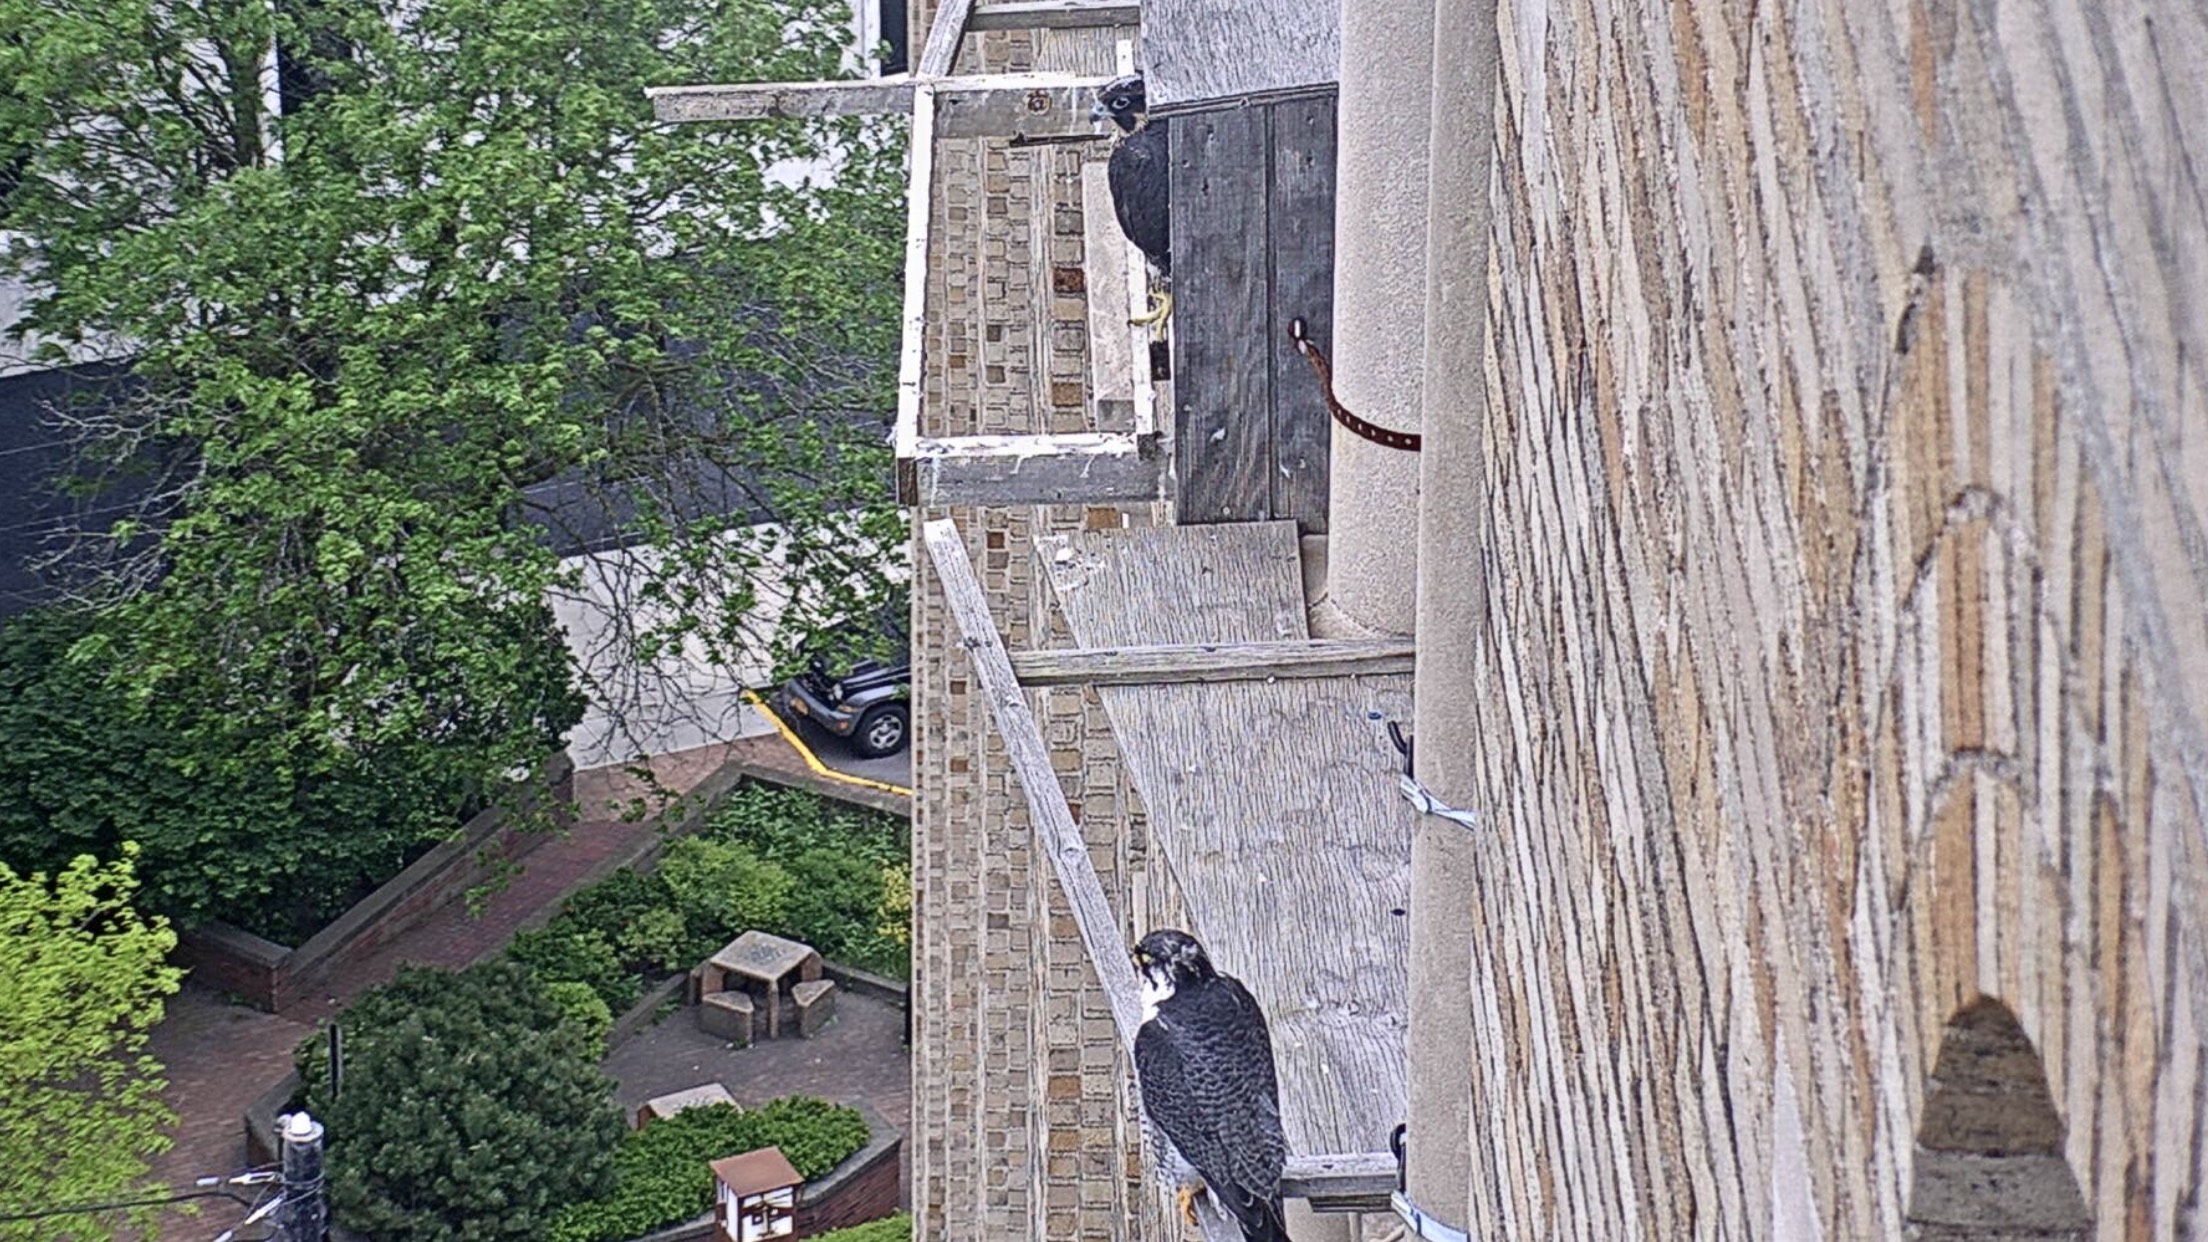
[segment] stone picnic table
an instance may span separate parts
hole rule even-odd
[[[768,1039],[780,1035],[782,1000],[786,985],[817,981],[824,967],[819,953],[808,945],[761,931],[747,931],[709,958],[701,967],[700,995],[727,990],[730,976],[742,981],[747,991],[764,993]]]

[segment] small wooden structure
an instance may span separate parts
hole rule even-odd
[[[797,1194],[803,1180],[779,1148],[769,1147],[714,1161],[710,1166],[716,1180],[714,1219],[716,1242],[763,1242],[767,1239],[794,1237]]]
[[[822,958],[811,946],[754,929],[744,933],[697,967],[695,989],[701,1004],[717,994],[734,992],[749,996],[755,1009],[763,1012],[765,1039],[781,1035],[782,1009],[787,992],[792,986],[819,980],[823,969]]]
[[[635,1128],[642,1129],[653,1121],[666,1119],[688,1109],[721,1105],[741,1109],[724,1085],[718,1082],[711,1082],[648,1099],[638,1108],[635,1118]]]

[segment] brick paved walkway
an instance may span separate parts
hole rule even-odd
[[[201,1175],[230,1173],[247,1167],[242,1121],[246,1106],[289,1073],[292,1050],[301,1039],[360,992],[388,979],[401,962],[456,967],[496,954],[530,920],[547,914],[558,900],[616,865],[654,831],[649,821],[619,818],[648,787],[621,768],[600,768],[576,774],[576,795],[585,819],[568,834],[545,841],[525,855],[522,872],[486,902],[480,916],[470,916],[461,901],[438,911],[393,941],[330,993],[298,1002],[277,1016],[223,1002],[214,992],[187,983],[151,1036],[152,1051],[167,1069],[166,1101],[179,1115],[174,1147],[154,1162],[153,1179],[174,1186]],[[662,756],[651,765],[662,786],[677,794],[693,788],[732,757],[785,770],[804,772],[802,760],[778,737],[772,735]],[[163,1242],[205,1240],[237,1222],[244,1210],[220,1199],[202,1201],[196,1217],[173,1213],[162,1225]]]

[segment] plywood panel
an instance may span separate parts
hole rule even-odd
[[[1269,477],[1272,516],[1296,519],[1307,534],[1326,532],[1332,419],[1309,364],[1288,344],[1287,327],[1294,318],[1304,318],[1317,341],[1332,342],[1336,139],[1334,97],[1329,95],[1284,101],[1268,106],[1272,155],[1268,186],[1269,314],[1263,350],[1271,366],[1272,470]]]
[[[1270,320],[1268,115],[1263,109],[1232,109],[1180,116],[1172,122],[1171,220],[1174,260],[1173,362],[1179,518],[1182,522],[1256,521],[1272,517],[1271,373],[1267,335]]]
[[[1336,79],[1339,57],[1338,0],[1142,0],[1140,55],[1152,110],[1197,107],[1229,98],[1322,88]]]
[[[1395,792],[1395,756],[1380,721],[1408,717],[1409,677],[1387,676],[1102,687],[1098,691],[1197,934],[1222,968],[1244,980],[1269,1013],[1281,1076],[1284,1122],[1294,1152],[1381,1151],[1404,1110],[1409,811]],[[1292,523],[1082,533],[1038,542],[1037,552],[1076,641],[1090,646],[1302,638],[1301,573]]]

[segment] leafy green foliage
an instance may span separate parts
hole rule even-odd
[[[326,1044],[318,1035],[301,1044],[297,1058],[309,1109],[328,1122],[330,1196],[338,1220],[384,1242],[493,1242],[538,1238],[561,1205],[603,1194],[610,1188],[622,1125],[611,1099],[612,1083],[596,1068],[597,1042],[516,965],[493,962],[458,972],[403,968],[392,982],[365,994],[344,1014],[345,1074],[340,1097],[328,1098]]]
[[[902,138],[894,125],[849,120],[720,127],[659,124],[644,93],[650,85],[838,76],[849,10],[838,0],[356,0],[334,3],[0,0],[0,150],[26,156],[0,214],[0,272],[27,283],[27,330],[128,363],[128,376],[70,414],[80,447],[78,489],[129,514],[79,531],[67,563],[93,620],[66,648],[77,669],[137,706],[116,727],[172,735],[155,771],[233,785],[251,796],[166,827],[203,838],[198,854],[149,841],[148,878],[176,912],[229,914],[288,893],[321,858],[340,872],[418,841],[415,798],[445,814],[488,774],[534,765],[577,715],[574,668],[544,601],[569,581],[545,531],[580,518],[650,548],[612,639],[642,661],[690,643],[718,657],[785,648],[894,594],[894,553],[903,543],[877,411],[888,407],[897,308]],[[761,631],[756,607],[770,568],[787,572],[795,596],[775,631]],[[835,174],[795,188],[768,181],[773,164],[827,159]],[[272,46],[282,55],[283,106],[270,108],[262,71]],[[333,784],[351,792],[309,814],[285,806]],[[83,761],[100,780],[112,745],[95,738]],[[589,514],[530,489],[556,480]],[[77,806],[71,833],[97,833],[97,811]],[[344,877],[304,877],[318,904]]]
[[[686,925],[704,937],[699,946],[709,952],[738,932],[752,928],[781,928],[793,887],[791,875],[780,865],[763,859],[742,845],[696,836],[676,840],[668,845],[658,871]]]
[[[585,982],[557,981],[542,986],[545,996],[562,1015],[562,1020],[573,1024],[588,1036],[591,1050],[602,1054],[616,1018],[607,1002]]]
[[[817,1235],[812,1242],[911,1242],[912,1234],[911,1220],[908,1214],[901,1213],[848,1228]]]
[[[611,1012],[624,1010],[643,993],[642,981],[625,967],[614,947],[602,933],[593,929],[577,927],[557,919],[546,927],[519,932],[507,950],[508,959],[527,970],[543,987],[561,983],[579,983],[598,996]]]
[[[829,848],[884,866],[906,863],[910,851],[907,822],[897,816],[838,802],[807,791],[752,784],[739,788],[708,817],[701,836],[743,844],[764,858],[786,864],[808,849]]]
[[[909,887],[897,877],[909,860],[909,825],[897,817],[836,802],[804,791],[745,787],[707,820],[702,836],[742,846],[785,868],[793,880],[781,923],[764,925],[814,946],[826,956],[853,966],[901,977],[909,974]]]
[[[105,666],[71,656],[72,647],[95,631],[96,619],[80,611],[56,610],[19,616],[0,626],[0,785],[15,792],[0,802],[0,856],[20,866],[58,868],[79,852],[112,856],[126,838],[140,844],[145,904],[181,919],[222,918],[281,942],[296,944],[457,827],[483,798],[485,753],[429,738],[394,739],[371,754],[313,747],[300,736],[272,737],[191,699],[139,698],[110,681]],[[544,668],[544,694],[564,694],[562,669]]]
[[[518,935],[507,954],[544,984],[583,983],[618,1014],[636,1001],[650,980],[688,969],[747,929],[762,929],[798,939],[838,962],[901,977],[909,972],[910,895],[905,824],[895,817],[844,806],[808,792],[745,784],[691,836],[671,841],[657,870],[647,873],[624,869],[570,896],[546,927]]]
[[[548,1233],[550,1242],[621,1242],[711,1211],[714,1195],[710,1161],[766,1147],[779,1147],[803,1179],[816,1179],[865,1146],[869,1138],[865,1121],[856,1110],[805,1097],[786,1097],[745,1113],[724,1104],[688,1109],[629,1134],[617,1158],[616,1190],[606,1198],[573,1204],[556,1217]]]
[[[169,1146],[163,1131],[172,1117],[160,1101],[161,1067],[146,1051],[147,1031],[163,1017],[163,997],[177,991],[180,972],[163,964],[176,939],[161,920],[144,918],[132,908],[135,851],[126,846],[113,864],[82,856],[57,873],[20,874],[0,864],[0,1205],[109,1199],[146,1171],[149,1157]],[[44,1239],[54,1236],[53,1220],[0,1222],[0,1239]],[[113,1223],[80,1218],[70,1221],[71,1236],[83,1242],[112,1238]]]

